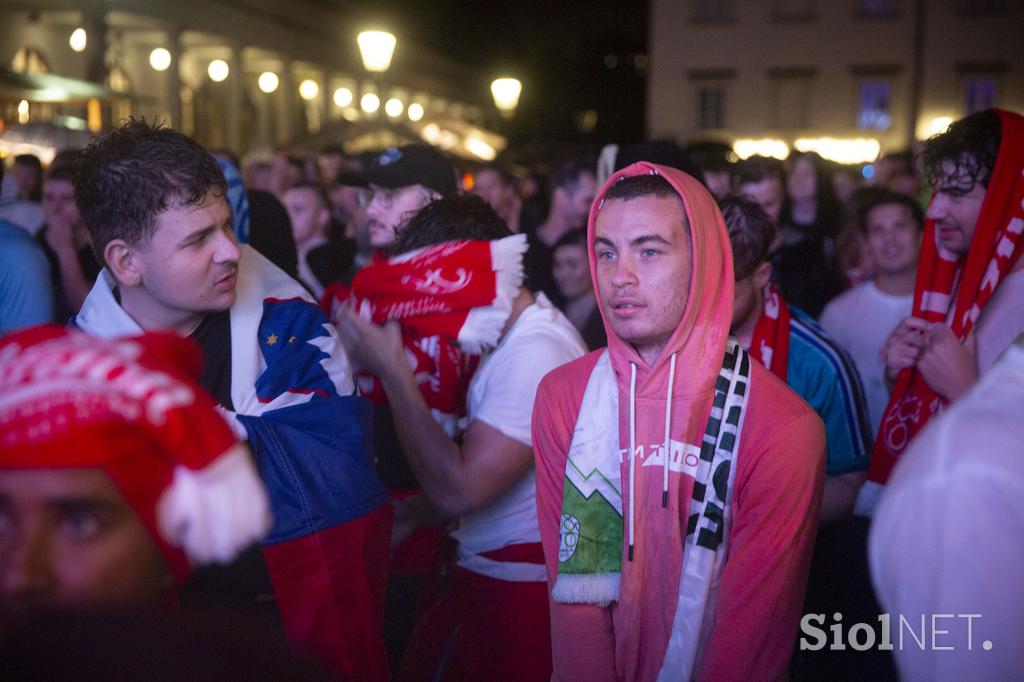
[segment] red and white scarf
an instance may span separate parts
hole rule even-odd
[[[778,287],[773,283],[769,283],[764,289],[764,301],[761,314],[755,326],[749,350],[752,356],[783,381],[787,381],[788,356],[791,315]]]
[[[336,323],[338,310],[351,298],[360,314],[378,324],[399,319],[407,356],[424,399],[435,415],[447,427],[451,417],[463,417],[468,384],[484,350],[495,345],[511,312],[512,303],[523,281],[522,259],[527,247],[524,234],[493,241],[462,241],[448,242],[387,259],[376,260],[357,274],[348,293],[335,288],[330,303],[332,318]],[[376,404],[384,403],[385,395],[379,379],[361,372],[356,378],[360,393]]]
[[[999,110],[1002,128],[1000,149],[968,253],[959,258],[939,246],[934,221],[927,220],[915,285],[913,315],[932,323],[949,323],[954,334],[963,342],[990,298],[1024,250],[1024,138],[1024,117]],[[898,377],[877,436],[868,473],[868,481],[880,485],[885,484],[898,458],[917,434],[946,401],[925,382],[915,366],[903,370]]]

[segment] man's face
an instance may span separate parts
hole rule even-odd
[[[968,177],[958,181],[955,176],[956,166],[952,161],[941,162],[939,169],[934,178],[935,193],[927,211],[927,217],[935,221],[938,240],[941,246],[957,255],[966,254],[969,249],[976,225],[986,193],[986,188],[979,183],[972,183]]]
[[[869,211],[865,227],[865,241],[869,256],[880,273],[890,275],[916,271],[922,233],[909,208],[900,204],[882,204]]]
[[[513,188],[505,183],[500,173],[490,169],[483,169],[474,175],[474,186],[472,192],[485,200],[494,210],[500,214],[505,210],[513,192]]]
[[[576,188],[572,191],[566,191],[567,188],[558,188],[562,196],[561,207],[564,212],[568,223],[574,226],[584,226],[589,216],[589,212],[597,191],[596,177],[592,172],[582,172],[577,179]]]
[[[557,248],[553,255],[553,277],[563,297],[569,301],[577,299],[588,293],[592,290],[592,283],[586,249],[584,245],[568,244]]]
[[[395,241],[397,229],[402,225],[431,200],[428,191],[419,184],[400,188],[371,187],[373,193],[367,208],[367,215],[369,219],[370,246],[377,249],[388,246]]]
[[[360,196],[365,190],[360,187],[345,185],[336,185],[329,192],[329,199],[331,203],[331,212],[339,223],[346,224],[353,220],[356,215],[365,211],[360,202]]]
[[[759,182],[742,184],[739,189],[741,196],[757,203],[777,226],[781,212],[784,198],[783,184],[779,178],[769,178]]]
[[[173,578],[159,551],[137,516],[105,473],[95,469],[62,469],[58,470],[7,470],[0,473],[0,599],[19,609],[39,605],[139,605],[156,603],[173,583]]]
[[[656,357],[681,322],[689,292],[692,263],[692,250],[689,229],[681,201],[673,197],[644,196],[630,201],[615,200],[605,203],[597,218],[595,248],[599,299],[606,317],[617,335],[633,345],[642,356],[645,352]]]
[[[734,304],[731,328],[736,329],[744,325],[752,315],[761,315],[761,292],[754,282],[753,275],[735,281],[734,288]]]
[[[222,195],[209,191],[201,204],[169,209],[158,215],[154,232],[148,242],[133,246],[133,258],[141,274],[142,304],[147,320],[181,320],[184,313],[198,315],[227,310],[234,303],[238,264],[241,254],[232,229],[231,212]]]
[[[74,189],[70,181],[59,179],[45,180],[43,187],[41,207],[43,212],[44,220],[47,224],[61,223],[70,225],[72,229],[80,228],[82,224],[80,213],[74,200]]]
[[[329,221],[329,212],[316,192],[308,187],[298,187],[288,190],[285,195],[284,204],[291,222],[293,236],[296,244],[301,250],[303,246],[323,237]]]
[[[17,185],[19,196],[24,197],[28,196],[39,180],[40,174],[38,170],[34,167],[23,163],[16,162],[11,171]]]

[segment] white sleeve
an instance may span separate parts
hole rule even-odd
[[[892,638],[901,678],[910,682],[930,680],[942,682],[967,679],[1022,679],[1024,664],[1019,648],[1024,638],[1024,619],[1020,618],[1019,598],[1024,592],[1024,540],[1024,482],[1019,467],[1014,475],[979,456],[976,463],[958,463],[951,473],[938,466],[927,473],[918,468],[906,473],[915,475],[885,493],[874,516],[869,541],[869,557],[873,582],[884,611],[890,613]],[[993,439],[953,418],[924,433],[913,448],[924,451],[906,453],[945,459],[949,448],[959,448],[958,459],[978,456],[985,447],[1007,447],[1005,433]],[[924,651],[917,643],[911,629],[920,637],[922,613],[927,633]]]
[[[531,420],[537,388],[542,378],[550,371],[583,355],[586,351],[581,345],[569,343],[562,335],[539,333],[521,338],[518,343],[511,344],[490,358],[487,362],[497,362],[488,368],[488,381],[478,404],[470,415],[472,420],[480,420],[495,428],[507,436],[527,446],[532,446],[531,435]]]

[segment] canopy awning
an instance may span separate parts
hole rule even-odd
[[[91,99],[107,100],[119,98],[130,98],[130,95],[118,93],[98,83],[84,80],[50,74],[26,74],[12,71],[8,69],[0,69],[0,98],[9,99],[23,99],[31,102],[52,103],[83,101]]]

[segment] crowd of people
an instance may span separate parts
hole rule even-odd
[[[876,162],[871,182],[810,152],[779,160],[690,154],[670,141],[650,141],[544,167],[542,175],[496,164],[467,166],[422,143],[351,157],[341,149],[240,159],[162,126],[135,119],[44,166],[35,157],[17,156],[4,180],[0,216],[0,656],[6,672],[53,678],[110,669],[110,646],[76,646],[63,653],[24,644],[90,629],[83,641],[131,641],[139,677],[158,669],[250,679],[465,680],[1015,679],[1023,676],[1020,560],[1024,560],[1024,466],[1020,457],[1024,369],[1024,117],[988,109],[955,122],[916,151],[891,154]]]

